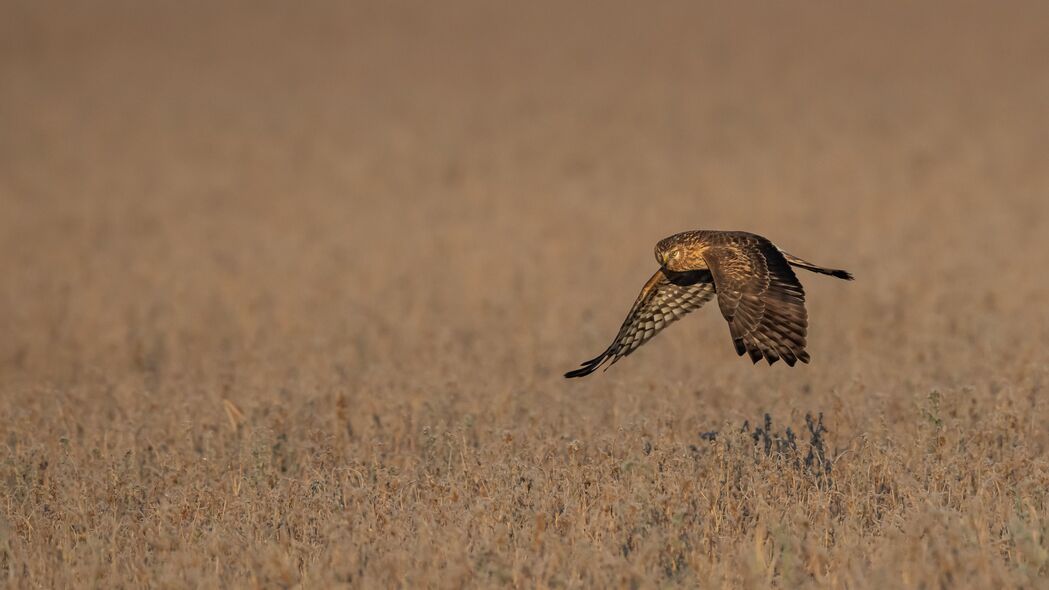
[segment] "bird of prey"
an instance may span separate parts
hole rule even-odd
[[[804,303],[804,291],[791,266],[848,280],[854,279],[848,271],[824,268],[782,251],[765,237],[746,232],[697,230],[679,233],[659,241],[655,248],[655,256],[660,267],[644,286],[610,346],[595,358],[582,363],[581,367],[565,374],[566,378],[587,376],[606,363],[610,366],[631,353],[668,325],[702,306],[716,294],[721,312],[726,320],[737,354],[742,357],[746,352],[755,364],[763,358],[771,365],[781,359],[792,367],[799,360],[807,364],[811,358],[806,351],[807,313]]]

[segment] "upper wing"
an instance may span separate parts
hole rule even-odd
[[[660,268],[646,283],[612,343],[602,354],[582,364],[580,368],[565,374],[566,378],[581,377],[589,374],[610,360],[609,366],[630,353],[665,327],[691,311],[699,308],[713,297],[715,289],[710,273],[706,270],[675,273]]]
[[[737,353],[742,356],[746,351],[755,364],[764,357],[770,365],[781,358],[792,367],[797,360],[807,363],[810,357],[806,351],[807,314],[804,304],[804,290],[783,254],[767,239],[751,234],[732,234],[717,239],[703,251],[703,258],[710,270],[717,289],[719,306],[728,323]]]

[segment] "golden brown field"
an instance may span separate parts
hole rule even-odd
[[[11,587],[765,587],[932,588],[1049,587],[1049,51],[1046,3],[763,3],[759,5],[496,3],[73,2],[9,0],[0,25],[0,574]],[[764,234],[798,256],[855,272],[854,284],[799,272],[809,294],[811,365],[766,367],[737,357],[715,303],[692,315],[605,373],[567,382],[560,374],[604,349],[654,265],[651,247],[664,235],[691,228],[742,229]]]

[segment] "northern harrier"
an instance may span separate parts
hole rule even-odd
[[[719,307],[727,322],[737,355],[748,354],[755,364],[763,358],[771,365],[782,358],[791,367],[799,360],[807,364],[810,358],[806,350],[807,313],[804,304],[804,291],[791,266],[852,281],[853,277],[848,271],[824,268],[783,252],[765,237],[745,232],[713,231],[700,230],[683,232],[661,240],[656,246],[655,255],[660,267],[644,286],[611,345],[600,355],[582,364],[580,368],[565,374],[567,378],[587,376],[607,362],[611,365],[632,352],[668,325],[703,305],[717,293]]]

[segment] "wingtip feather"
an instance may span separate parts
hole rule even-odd
[[[569,379],[583,377],[588,375],[594,372],[608,361],[610,355],[608,349],[600,355],[594,358],[584,362],[577,369],[564,373],[564,378]],[[613,359],[612,364],[618,359]],[[607,370],[609,365],[604,368]]]
[[[752,363],[756,364],[764,358],[762,353],[759,348],[754,348],[748,349],[749,356],[752,361]]]
[[[747,350],[744,344],[742,338],[733,340],[734,344],[735,350],[738,356],[743,356]]]

